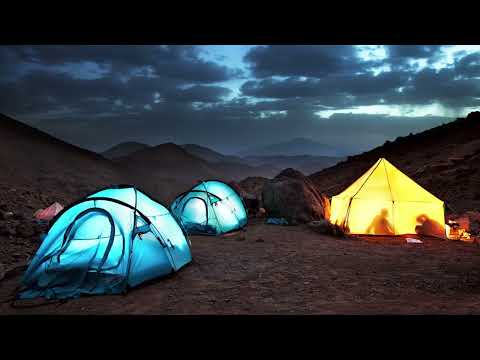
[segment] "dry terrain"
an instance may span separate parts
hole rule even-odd
[[[365,238],[337,239],[314,233],[305,226],[284,226],[266,225],[260,220],[253,220],[246,231],[226,237],[191,237],[194,262],[169,278],[159,279],[131,290],[125,295],[92,296],[61,302],[37,300],[9,303],[8,299],[20,280],[21,270],[10,272],[0,284],[0,313],[5,314],[480,314],[480,253],[478,245],[449,240],[425,239],[423,244],[407,244],[404,238]],[[23,245],[17,244],[19,252]],[[31,247],[24,252],[32,252]]]

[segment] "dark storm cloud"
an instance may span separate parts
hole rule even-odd
[[[75,79],[65,74],[52,73],[44,71],[36,71],[24,76],[19,82],[0,83],[0,93],[10,95],[0,97],[0,107],[3,112],[21,114],[44,113],[67,109],[78,114],[89,115],[95,117],[106,112],[117,113],[121,116],[126,110],[133,111],[143,111],[145,106],[152,106],[156,101],[191,102],[217,102],[230,93],[229,89],[219,86],[196,85],[186,89],[177,88],[177,82],[169,82],[164,79],[139,76],[133,77],[126,81],[111,77],[88,80],[84,79]]]
[[[334,46],[330,45],[326,46],[282,45],[276,45],[274,46],[265,46],[253,48],[245,57],[245,61],[249,62],[252,73],[259,78],[275,76],[293,76],[322,77],[328,74],[349,73],[351,74],[364,69],[356,55],[356,49],[352,46]]]
[[[70,142],[95,150],[101,150],[124,141],[132,140],[156,144],[167,141],[182,143],[198,143],[229,152],[247,147],[307,136],[329,145],[361,151],[410,132],[420,131],[450,120],[442,117],[394,117],[386,115],[335,114],[328,118],[322,118],[315,114],[321,110],[351,109],[359,106],[384,104],[425,105],[435,102],[455,108],[478,105],[479,89],[479,53],[458,57],[451,66],[439,71],[428,68],[418,71],[406,65],[410,59],[435,59],[439,48],[415,46],[389,47],[386,60],[365,61],[358,57],[353,46],[274,46],[253,48],[245,57],[254,76],[241,86],[239,96],[227,99],[232,93],[228,80],[239,80],[241,72],[201,58],[197,48],[188,46],[22,46],[0,48],[0,111],[18,117]],[[391,70],[376,74],[373,68],[392,64]]]
[[[17,81],[0,84],[0,92],[10,96],[0,97],[0,107],[4,111],[11,113],[27,113],[55,111],[56,109],[65,107],[79,111],[87,111],[93,114],[107,110],[112,110],[115,101],[121,101],[132,106],[141,106],[154,100],[154,92],[163,90],[166,85],[164,81],[157,81],[144,77],[136,77],[124,82],[114,77],[107,77],[89,80],[83,79],[75,79],[66,74],[43,71],[34,71],[24,76]]]
[[[454,108],[480,106],[480,81],[473,78],[457,78],[458,73],[458,69],[453,68],[451,69],[443,69],[438,72],[432,69],[425,69],[413,75],[411,80],[406,85],[405,89],[400,93],[391,93],[387,96],[390,103],[416,105],[429,104],[437,102],[445,106],[449,106]]]
[[[255,104],[237,103],[220,103],[199,111],[193,111],[188,104],[164,102],[154,105],[151,111],[129,115],[105,117],[101,121],[90,118],[76,118],[71,121],[49,120],[38,125],[55,135],[71,142],[97,150],[103,150],[122,141],[142,141],[153,145],[168,141],[179,143],[196,143],[227,152],[238,151],[248,147],[306,136],[339,149],[339,153],[344,151],[355,153],[411,132],[421,131],[451,120],[447,118],[435,117],[392,117],[385,115],[370,115],[336,114],[328,118],[322,118],[314,114],[311,106],[305,107],[299,106],[288,110],[283,114],[276,112],[283,107],[276,103],[268,106],[267,102]],[[266,113],[266,117],[261,117],[260,113]]]
[[[476,52],[478,53],[473,53],[465,56],[456,61],[455,68],[455,74],[464,77],[473,78],[477,78],[477,81],[480,76],[480,53]]]
[[[442,47],[441,45],[388,45],[387,48],[388,57],[388,61],[395,65],[402,64],[410,60],[427,59],[434,58]]]
[[[190,46],[158,46],[136,45],[112,45],[60,46],[41,45],[39,46],[11,46],[4,50],[19,58],[22,62],[39,64],[47,66],[57,66],[72,63],[92,62],[111,69],[114,76],[129,75],[134,69],[151,69],[156,75],[191,82],[198,82],[209,83],[225,81],[240,74],[238,70],[233,70],[213,62],[200,59],[197,48]]]
[[[366,105],[386,104],[393,105],[427,105],[437,102],[443,105],[457,108],[479,106],[480,88],[480,81],[476,77],[480,77],[480,53],[472,53],[456,61],[451,68],[445,68],[438,71],[429,67],[419,71],[396,70],[383,72],[376,76],[372,73],[336,75],[330,74],[320,79],[292,77],[280,80],[272,78],[248,81],[241,88],[243,95],[261,98],[287,99],[292,98],[313,98],[318,104],[335,108],[345,108]],[[432,49],[428,51],[420,47],[411,46],[397,53],[398,57],[426,56],[436,51]]]
[[[231,90],[227,88],[220,86],[213,86],[197,85],[192,87],[184,89],[176,89],[172,91],[167,92],[164,97],[166,101],[194,102],[217,102],[222,100],[222,98],[230,94]]]
[[[339,97],[349,95],[358,96],[370,94],[381,94],[385,92],[402,86],[408,78],[408,74],[397,72],[385,72],[375,76],[372,74],[350,75],[335,75],[327,76],[321,79],[307,78],[305,81],[298,78],[290,78],[283,80],[266,79],[258,81],[250,81],[245,83],[241,89],[243,94],[262,98],[283,98],[306,97],[317,97],[337,95]]]

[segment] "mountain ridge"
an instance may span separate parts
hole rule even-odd
[[[463,211],[469,209],[478,209],[480,205],[480,112],[476,111],[469,114],[464,118],[458,118],[454,121],[441,125],[419,133],[397,138],[393,141],[387,141],[382,145],[371,150],[357,155],[351,156],[335,165],[310,175],[312,180],[320,190],[331,196],[338,194],[359,177],[381,157],[385,158],[400,170],[430,192],[447,203],[448,207],[455,211]]]
[[[280,155],[289,156],[303,155],[322,156],[342,156],[341,152],[337,149],[331,146],[323,144],[314,140],[307,138],[298,137],[290,140],[280,142],[256,147],[248,148],[238,153],[239,156],[282,156]]]

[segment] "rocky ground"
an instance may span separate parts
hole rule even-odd
[[[478,245],[456,241],[425,239],[423,244],[407,244],[404,238],[359,238],[339,239],[315,233],[305,225],[293,226],[266,225],[259,218],[251,221],[246,231],[226,237],[205,237],[195,236],[191,238],[194,262],[169,278],[160,279],[131,290],[127,295],[85,297],[61,303],[48,303],[42,300],[10,304],[8,300],[19,281],[22,270],[11,271],[0,283],[0,313],[5,314],[300,314],[480,314],[480,249]],[[28,253],[36,240],[28,238],[15,240],[21,254]]]

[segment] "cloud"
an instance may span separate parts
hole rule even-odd
[[[377,101],[381,98],[383,93],[393,90],[405,84],[409,74],[398,72],[385,72],[375,76],[373,74],[349,75],[330,75],[320,79],[312,78],[308,78],[304,80],[291,77],[284,80],[267,79],[246,82],[241,89],[244,95],[252,96],[262,98],[275,98],[280,99],[284,98],[309,97],[313,97],[326,100],[325,105],[332,106],[345,106],[345,96],[352,96],[359,97],[367,95],[377,95]]]
[[[348,73],[353,73],[364,70],[364,65],[361,60],[357,57],[356,50],[353,46],[337,45],[317,46],[295,45],[273,45],[271,46],[263,46],[252,48],[245,57],[245,61],[249,63],[251,71],[255,77],[261,78],[275,76],[293,76],[320,77],[333,73],[337,74]]]
[[[480,76],[480,52],[475,52],[477,53],[472,53],[465,56],[457,60],[454,67],[455,69],[455,74],[464,77],[473,78],[477,78],[477,81]]]
[[[354,46],[264,46],[251,48],[246,56],[253,77],[243,82],[241,73],[235,69],[201,58],[197,48],[192,46],[0,46],[0,111],[34,124],[68,141],[95,150],[102,150],[123,141],[132,140],[156,144],[166,141],[203,144],[228,152],[252,146],[288,140],[295,137],[309,137],[329,145],[360,151],[401,135],[420,130],[451,120],[441,116],[411,117],[364,114],[344,114],[349,111],[361,112],[363,106],[383,104],[408,108],[435,103],[456,110],[479,105],[480,52],[454,57],[449,66],[439,70],[430,67],[428,61],[442,54],[438,46],[390,46],[386,57],[366,61],[359,56]],[[421,69],[408,66],[410,59],[427,59],[427,66]],[[344,112],[323,118],[315,114],[325,109]],[[234,81],[241,90],[232,92]],[[383,67],[383,71],[372,71]]]
[[[38,45],[36,46],[9,46],[8,51],[13,54],[24,63],[38,64],[52,67],[75,63],[93,62],[110,69],[110,76],[130,76],[133,71],[144,70],[148,69],[158,76],[171,78],[186,82],[192,82],[211,83],[225,81],[240,75],[240,71],[223,66],[211,61],[206,61],[199,56],[199,50],[193,46],[160,46],[138,45]]]
[[[412,60],[418,60],[423,59],[432,61],[436,59],[440,52],[443,45],[388,45],[387,48],[388,57],[388,61],[395,66],[409,66],[408,62]]]
[[[237,152],[249,147],[283,141],[298,137],[309,137],[322,143],[350,153],[357,153],[381,144],[400,135],[406,135],[411,132],[420,131],[451,120],[443,117],[391,117],[387,115],[349,114],[335,114],[328,118],[323,118],[315,115],[315,107],[311,105],[305,106],[290,106],[298,103],[287,100],[249,104],[245,101],[221,102],[195,111],[190,104],[178,102],[163,102],[152,105],[152,110],[129,114],[118,114],[106,116],[100,120],[89,117],[74,117],[54,120],[51,119],[35,124],[54,135],[76,144],[100,151],[123,141],[142,141],[154,145],[168,141],[179,143],[195,143],[211,147],[224,152]]]
[[[222,100],[222,98],[230,94],[231,90],[225,87],[219,86],[214,86],[197,85],[184,89],[176,89],[166,93],[165,98],[166,101],[196,102],[217,102]]]
[[[425,69],[415,74],[405,88],[402,93],[391,93],[389,99],[389,103],[402,104],[429,104],[437,102],[447,107],[458,108],[465,107],[480,106],[480,82],[472,78],[456,78],[457,72],[456,68],[451,69],[443,69],[439,71],[432,69]]]
[[[35,70],[14,81],[0,84],[0,93],[9,95],[0,97],[0,109],[6,113],[29,115],[55,113],[63,109],[80,114],[96,117],[105,113],[121,113],[127,111],[143,111],[144,106],[153,104],[156,100],[186,102],[217,102],[230,93],[230,89],[219,86],[195,85],[185,89],[180,88],[183,83],[166,78],[143,76],[134,76],[124,81],[115,77],[104,77],[96,79],[76,79],[64,73],[59,73],[42,70]]]

